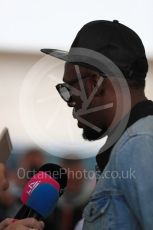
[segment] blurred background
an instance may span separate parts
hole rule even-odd
[[[78,30],[86,23],[92,20],[112,20],[116,19],[136,31],[141,38],[145,47],[149,63],[149,72],[147,77],[146,90],[146,94],[148,98],[153,99],[153,92],[152,88],[153,82],[153,32],[152,28],[153,20],[153,16],[152,12],[153,4],[152,0],[126,0],[108,1],[98,0],[93,1],[87,0],[82,1],[58,0],[29,0],[25,1],[15,0],[0,0],[0,109],[0,132],[4,127],[8,127],[13,145],[13,152],[8,162],[10,185],[10,188],[0,199],[1,204],[0,217],[2,219],[6,216],[12,216],[16,211],[20,205],[19,197],[25,182],[17,177],[17,171],[19,167],[23,167],[27,170],[37,168],[45,162],[53,162],[62,164],[75,170],[94,170],[95,164],[94,156],[105,141],[101,140],[93,143],[86,142],[82,140],[81,133],[71,115],[72,112],[60,98],[55,89],[56,84],[62,82],[62,76],[64,63],[53,58],[44,56],[40,51],[41,48],[56,48],[64,50],[68,50]],[[56,218],[49,218],[48,223],[52,223],[53,219],[60,218],[62,224],[58,226],[60,222],[54,223],[55,229],[74,229],[74,226],[81,217],[81,211],[91,192],[94,187],[95,181],[95,177],[90,180],[70,180],[70,186],[63,200],[59,202],[59,205],[55,213]],[[79,159],[75,161],[71,160],[64,160],[64,158],[74,158],[76,155]],[[73,193],[74,183],[78,183],[78,190]],[[69,219],[67,223],[63,221]]]

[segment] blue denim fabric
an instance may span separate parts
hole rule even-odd
[[[153,116],[148,116],[139,120],[126,130],[113,149],[109,161],[99,179],[97,183],[96,188],[83,212],[84,222],[83,230],[153,230]]]

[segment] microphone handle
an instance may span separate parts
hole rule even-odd
[[[39,214],[35,212],[37,211],[34,211],[34,210],[30,208],[28,214],[27,218],[28,217],[32,217],[38,220],[38,221],[43,220],[43,217]]]
[[[35,212],[37,211],[34,211],[34,210],[30,208],[25,205],[23,205],[14,218],[15,219],[20,220],[28,217],[32,217],[38,220],[43,220],[43,217],[39,214]]]
[[[23,205],[14,218],[15,219],[19,219],[17,220],[23,219],[27,217],[30,210],[30,208],[29,208],[25,205]]]

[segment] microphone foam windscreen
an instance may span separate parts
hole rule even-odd
[[[47,184],[40,184],[33,192],[29,198],[26,204],[29,207],[34,210],[38,213],[43,217],[46,218],[52,212],[55,207],[59,197],[59,192],[53,185],[49,184],[45,183]]]
[[[59,193],[60,187],[60,186],[58,182],[53,178],[46,173],[47,172],[40,171],[36,174],[35,174],[25,186],[22,193],[21,200],[23,204],[26,204],[29,198],[35,190],[36,188],[42,184],[46,184],[45,183],[52,185]]]

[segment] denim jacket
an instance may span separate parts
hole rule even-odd
[[[113,148],[108,162],[97,183],[95,190],[91,196],[89,201],[83,212],[84,223],[83,230],[153,230],[153,115],[141,119],[136,122],[126,130]]]

